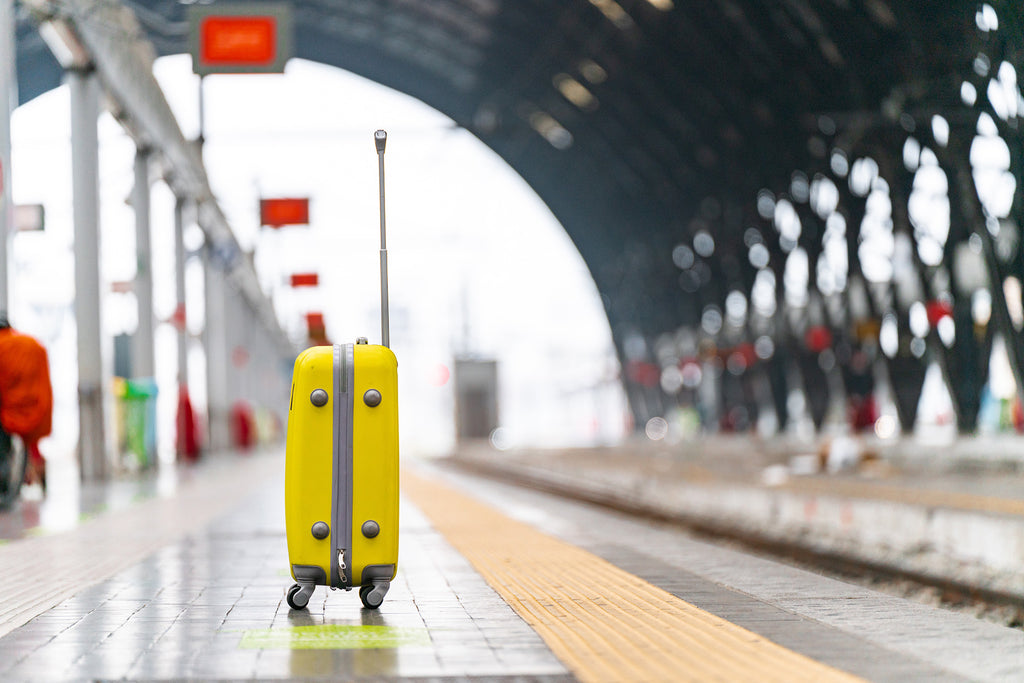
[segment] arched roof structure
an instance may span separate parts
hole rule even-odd
[[[343,68],[418,98],[451,117],[503,157],[546,202],[580,250],[602,295],[638,419],[663,412],[664,393],[651,378],[714,344],[720,349],[745,349],[745,366],[758,361],[747,348],[766,333],[779,349],[791,344],[795,357],[806,350],[809,327],[828,327],[835,346],[848,335],[857,348],[854,317],[878,326],[888,311],[895,313],[902,342],[910,323],[910,306],[882,282],[868,286],[864,305],[851,307],[844,286],[820,296],[816,281],[830,214],[844,216],[849,280],[858,274],[859,231],[869,194],[881,178],[892,207],[890,229],[917,244],[907,208],[922,150],[930,150],[949,181],[950,235],[940,246],[947,258],[986,219],[971,181],[969,153],[980,115],[989,117],[1003,137],[1011,136],[1009,172],[1021,179],[1015,80],[1012,115],[994,111],[988,94],[1003,62],[1020,67],[1024,11],[1017,2],[885,0],[722,0],[698,3],[667,0],[292,0],[295,56]],[[751,293],[760,270],[770,269],[782,309],[786,264],[795,248],[806,252],[811,295],[788,322],[777,312],[754,318]],[[168,0],[127,1],[160,55],[187,52],[187,2]],[[19,96],[23,102],[59,83],[60,71],[26,14],[18,22]],[[962,303],[943,264],[910,259],[918,290],[910,299]],[[732,291],[742,292],[750,310],[739,323],[717,325]],[[859,158],[872,158],[866,189],[851,188],[847,175]],[[1012,258],[986,262],[1001,282],[1019,260],[1019,239]],[[792,236],[780,227],[779,207],[795,212],[800,226]],[[910,385],[919,391],[923,355],[914,349]],[[699,329],[711,310],[703,346],[678,333]],[[814,205],[822,187],[837,195],[831,208]],[[949,126],[948,141],[935,139],[935,116]],[[929,337],[940,356],[956,345],[935,338]],[[918,159],[906,161],[907,139],[915,140]],[[958,361],[940,360],[952,383]],[[784,377],[772,380],[778,412]],[[1020,190],[1005,221],[1021,212]]]

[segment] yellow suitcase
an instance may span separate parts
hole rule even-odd
[[[316,585],[347,589],[360,585],[360,597],[367,608],[379,607],[397,570],[398,536],[398,449],[397,360],[388,347],[363,343],[314,347],[303,352],[295,362],[287,432],[285,486],[287,543],[292,574],[297,583],[288,590],[287,601],[293,609],[304,609]]]
[[[378,130],[374,136],[380,164],[382,345],[371,345],[362,337],[354,344],[312,347],[301,353],[294,364],[286,442],[285,503],[287,544],[292,575],[296,582],[287,592],[287,602],[292,609],[304,609],[318,584],[348,590],[359,585],[362,604],[371,610],[380,606],[397,571],[398,555],[399,491],[398,404],[397,361],[389,345],[384,210],[383,162],[386,133]]]

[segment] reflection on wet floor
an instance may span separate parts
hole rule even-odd
[[[99,497],[91,487],[78,487],[73,467],[64,499],[23,503],[8,514],[13,529],[26,522],[29,536],[0,549],[0,680],[397,680],[574,680],[573,675],[510,603],[536,606],[535,613],[560,625],[570,610],[584,621],[571,638],[601,638],[577,652],[576,661],[597,662],[593,649],[621,651],[623,643],[633,643],[645,653],[618,657],[630,668],[614,680],[630,680],[654,641],[674,652],[698,644],[701,666],[735,665],[736,657],[707,645],[726,631],[717,625],[699,639],[689,629],[724,618],[786,648],[872,680],[948,680],[982,676],[986,680],[1019,680],[1021,644],[1019,632],[927,608],[698,541],[672,529],[419,463],[406,465],[422,471],[419,485],[403,479],[399,572],[380,611],[364,610],[356,593],[317,588],[306,610],[290,610],[285,601],[289,578],[284,518],[283,451],[246,455],[227,453],[192,466],[174,466],[112,481]],[[71,533],[58,533],[42,512],[61,503],[69,510],[62,519],[78,524]],[[652,628],[640,608],[667,620],[669,602],[687,614],[662,628]],[[790,656],[778,658],[787,674],[779,680],[793,679]],[[531,522],[513,535],[510,515]],[[499,585],[516,592],[509,603],[494,589]],[[23,577],[47,577],[43,589]],[[542,544],[531,524],[550,535]],[[443,526],[431,517],[446,507]],[[658,680],[675,680],[678,665]],[[696,671],[697,656],[686,665]],[[622,617],[609,625],[606,615]]]
[[[20,500],[9,509],[0,512],[0,543],[32,536],[66,531],[85,521],[105,512],[123,509],[134,503],[155,497],[173,496],[181,484],[192,480],[202,470],[224,464],[216,458],[196,464],[182,464],[171,461],[158,461],[153,467],[135,472],[126,472],[116,475],[106,482],[81,482],[78,464],[72,457],[47,459],[47,489],[45,494],[39,485],[23,486]]]
[[[403,502],[401,568],[381,610],[364,610],[356,593],[318,588],[305,611],[290,610],[283,597],[289,584],[281,479],[282,457],[227,457],[178,471],[181,485],[173,499],[152,498],[119,514],[99,515],[70,534],[30,538],[2,549],[13,565],[25,566],[13,551],[28,547],[35,556],[43,545],[72,557],[70,575],[57,578],[53,585],[68,588],[30,618],[19,618],[5,634],[0,621],[0,680],[209,680],[213,679],[388,680],[402,678],[463,680],[471,676],[504,677],[554,682],[572,679],[542,641],[452,548],[415,507]],[[105,565],[112,549],[97,547],[114,537],[115,550],[146,542],[152,545],[108,571],[109,576],[89,583],[93,573],[77,555],[80,550],[99,553]],[[185,532],[158,539],[161,520],[193,518]],[[227,504],[197,520],[205,498],[232,497]],[[0,616],[10,600],[0,580]],[[65,542],[92,533],[79,548]],[[18,585],[10,585],[10,595],[21,594]]]

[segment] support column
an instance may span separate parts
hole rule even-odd
[[[135,292],[137,300],[138,326],[134,342],[134,376],[141,378],[153,378],[155,374],[153,294],[151,241],[149,164],[150,150],[139,148],[136,152],[134,167],[134,185],[131,202],[135,213],[137,270],[135,280]]]
[[[771,359],[769,373],[773,399],[778,420],[778,433],[785,433],[792,423],[789,407],[789,393],[792,387],[803,386],[803,377],[798,360],[799,348],[799,336],[793,328],[786,301],[784,279],[786,254],[781,247],[779,233],[771,222],[767,229],[761,231],[770,254],[768,266],[775,278],[775,294],[776,308],[772,325],[775,351]]]
[[[189,376],[188,369],[188,359],[189,343],[186,310],[186,284],[185,280],[186,260],[184,241],[184,214],[187,201],[183,198],[177,195],[174,210],[175,264],[175,281],[176,303],[174,318],[177,329],[177,387],[178,391],[176,413],[175,453],[178,460],[195,461],[200,456],[200,443],[195,416],[188,387]]]
[[[950,383],[950,391],[957,408],[958,429],[963,434],[971,434],[977,430],[983,389],[988,379],[989,369],[995,324],[985,325],[980,335],[975,326],[972,311],[972,290],[966,290],[959,280],[958,270],[953,266],[957,248],[967,243],[972,232],[972,217],[966,213],[967,204],[961,197],[962,188],[954,167],[950,167],[951,157],[943,155],[942,162],[949,181],[947,190],[950,213],[950,228],[945,246],[943,260],[953,296],[952,318],[955,326],[955,342],[949,350],[949,363],[953,378]],[[932,149],[944,149],[939,145],[932,145]]]
[[[239,291],[230,288],[225,290],[227,333],[225,339],[228,362],[227,367],[227,388],[226,395],[227,417],[226,422],[230,447],[246,449],[251,442],[252,433],[246,439],[246,433],[242,428],[242,421],[247,416],[251,416],[251,409],[255,406],[251,395],[252,385],[249,376],[253,361],[253,346],[251,340],[254,335],[253,327],[254,311]]]
[[[179,321],[177,346],[178,370],[177,378],[179,387],[185,387],[188,383],[188,331],[186,323],[185,308],[186,287],[185,282],[185,263],[186,257],[184,243],[184,213],[186,200],[180,197],[176,197],[174,212],[175,250],[175,278],[176,306],[175,319]]]
[[[998,220],[988,215],[983,206],[971,173],[970,156],[970,141],[953,140],[950,144],[950,152],[939,157],[950,168],[953,175],[949,182],[957,182],[963,212],[974,224],[974,233],[981,237],[992,299],[992,322],[1003,337],[1011,370],[1015,379],[1018,399],[1024,404],[1024,353],[1019,334],[1014,327],[1003,288],[1005,277],[1004,268],[998,257],[992,227],[998,228]]]
[[[817,279],[818,263],[824,248],[823,240],[825,229],[824,221],[806,204],[795,203],[794,207],[799,217],[802,228],[799,243],[807,255],[808,275],[808,300],[803,314],[807,324],[799,331],[802,338],[796,342],[797,358],[804,381],[804,393],[816,432],[820,433],[834,404],[838,404],[845,410],[846,388],[838,365],[839,361],[836,351],[836,343],[840,338],[840,330],[831,318],[828,304],[818,286]],[[806,335],[809,329],[818,326],[826,327],[833,339],[829,350],[834,356],[834,366],[830,371],[821,365],[823,350],[807,348]],[[785,266],[782,272],[784,281]]]
[[[70,91],[71,113],[73,214],[75,240],[75,310],[77,333],[79,383],[78,387],[80,425],[79,454],[82,479],[87,481],[105,479],[109,470],[105,445],[104,382],[100,308],[98,146],[97,122],[99,110],[99,87],[92,70],[71,70],[67,76]]]
[[[250,341],[254,335],[253,326],[255,314],[245,300],[238,300],[233,303],[234,317],[233,332],[229,342],[229,352],[232,357],[232,369],[234,376],[231,400],[232,406],[240,400],[252,404],[252,383],[250,377],[250,370],[253,360],[253,346]]]
[[[11,145],[10,124],[11,114],[17,103],[17,85],[15,65],[15,21],[13,0],[0,0],[0,311],[7,311],[9,295],[8,282],[8,246],[13,215],[13,209],[11,187]]]
[[[208,445],[213,452],[225,450],[230,447],[230,417],[229,358],[227,320],[227,282],[217,263],[211,248],[208,244],[204,252],[206,312],[205,328],[203,340],[206,354],[208,410]]]

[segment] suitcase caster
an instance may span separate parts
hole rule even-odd
[[[286,599],[287,603],[292,610],[301,610],[306,608],[314,590],[316,586],[312,585],[304,586],[298,583],[292,585],[287,592]]]
[[[376,609],[380,607],[389,588],[389,583],[385,582],[379,584],[367,585],[361,586],[359,593],[361,601],[365,608],[370,609]]]

